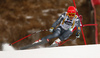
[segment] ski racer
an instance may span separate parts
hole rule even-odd
[[[59,45],[61,41],[68,39],[70,35],[71,36],[73,32],[73,30],[76,26],[77,28],[76,38],[80,38],[80,30],[81,32],[80,25],[80,20],[76,14],[76,8],[73,6],[69,6],[67,12],[63,13],[58,19],[52,26],[49,30],[51,32],[53,32],[53,34],[47,36],[42,38],[43,39],[36,41],[39,42],[44,41],[44,43],[50,42],[48,41],[56,37],[60,37],[56,40],[55,40],[51,46],[58,46]],[[58,29],[54,30],[55,28],[58,24],[61,24],[56,28]]]
[[[33,46],[37,44],[37,42],[40,46],[40,44],[44,44],[50,42],[48,41],[54,38],[58,37],[58,39],[57,39],[52,43],[50,47],[58,46],[61,42],[62,41],[66,40],[67,39],[72,35],[73,31],[73,30],[76,26],[77,28],[76,38],[80,38],[80,30],[81,32],[80,25],[80,20],[76,14],[76,8],[73,6],[69,6],[67,10],[67,12],[63,13],[58,19],[55,23],[54,21],[54,23],[50,29],[48,30],[51,32],[53,32],[53,34],[49,35],[38,40],[33,43],[33,45]],[[24,49],[25,49],[32,46],[32,45],[30,45],[26,47],[21,48]],[[56,29],[54,28],[59,24],[60,24]]]

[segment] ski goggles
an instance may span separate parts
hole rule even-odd
[[[73,17],[77,14],[73,13],[68,13],[69,18],[70,17]]]

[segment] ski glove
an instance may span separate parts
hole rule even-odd
[[[79,32],[77,33],[76,34],[76,38],[80,38],[80,32]]]
[[[51,32],[53,32],[54,28],[55,27],[52,27],[48,30]]]

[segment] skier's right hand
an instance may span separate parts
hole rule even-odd
[[[77,33],[76,34],[76,38],[80,38],[80,32],[79,32]]]
[[[55,31],[54,30],[54,27],[52,27],[48,30],[51,32]]]

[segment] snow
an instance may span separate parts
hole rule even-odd
[[[0,52],[0,57],[3,58],[100,58],[100,45],[85,45],[81,46],[69,46],[59,47],[47,48],[43,48],[35,49],[25,50],[11,51],[4,51]],[[6,48],[8,49],[8,45]]]
[[[59,13],[58,16],[61,16],[61,13]]]
[[[46,13],[50,11],[57,11],[59,9],[46,9],[41,11],[44,13]]]
[[[50,11],[50,9],[46,9],[41,11],[44,13],[46,13]]]
[[[67,2],[65,5],[66,6],[68,6]]]
[[[34,17],[32,16],[26,16],[26,19],[32,19]]]
[[[50,9],[44,9],[46,10],[42,10],[43,15],[45,16],[49,15],[46,13],[50,11]]]
[[[5,43],[1,46],[3,47],[3,51],[15,51],[15,49],[7,43]]]
[[[37,20],[42,24],[40,25],[45,26],[47,24],[41,20],[43,19],[40,19],[39,16]]]

